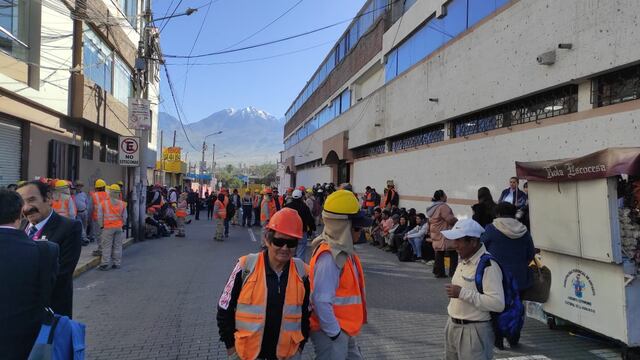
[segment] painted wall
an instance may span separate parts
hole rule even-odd
[[[330,166],[322,166],[324,167],[319,167],[302,170],[297,172],[296,176],[296,180],[297,186],[302,185],[306,187],[311,187],[317,183],[321,184],[327,182],[331,182],[331,178],[332,172]]]

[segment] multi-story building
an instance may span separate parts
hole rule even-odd
[[[97,177],[112,182],[129,179],[134,173],[118,165],[118,136],[135,134],[128,128],[128,99],[134,92],[134,72],[139,40],[145,25],[141,16],[143,0],[44,0],[40,1],[14,0],[0,7],[0,186],[41,177],[81,180],[91,184]],[[153,123],[147,139],[149,151],[141,156],[147,158],[149,182],[153,180],[157,130],[157,108],[159,93],[159,75],[157,67],[151,67],[148,97],[151,101]]]
[[[479,186],[488,186],[496,198],[515,173],[515,162],[572,157],[609,147],[639,145],[640,91],[640,2],[632,0],[607,1],[573,0],[369,0],[364,6],[287,112],[280,175],[280,186],[351,182],[359,193],[369,184],[380,192],[388,180],[393,180],[401,196],[401,206],[423,211],[435,190],[444,189],[456,213],[468,216]]]

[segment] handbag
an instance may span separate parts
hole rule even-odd
[[[533,262],[529,268],[532,272],[532,286],[522,292],[521,300],[523,300],[541,303],[545,303],[549,297],[551,285],[551,272],[549,268],[540,264],[535,257]]]

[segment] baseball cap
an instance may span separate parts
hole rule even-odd
[[[472,219],[462,219],[457,222],[451,230],[446,230],[441,232],[443,236],[447,239],[452,240],[456,240],[467,236],[470,237],[479,238],[485,230],[482,226]]]
[[[297,189],[293,191],[292,196],[295,199],[300,199],[302,196],[302,191],[301,191],[298,189]]]

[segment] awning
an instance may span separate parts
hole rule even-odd
[[[532,181],[553,182],[585,180],[611,177],[624,174],[637,176],[640,175],[640,148],[636,147],[626,147],[624,148],[609,148],[577,158],[542,161],[530,162],[516,162],[516,173],[519,178]]]

